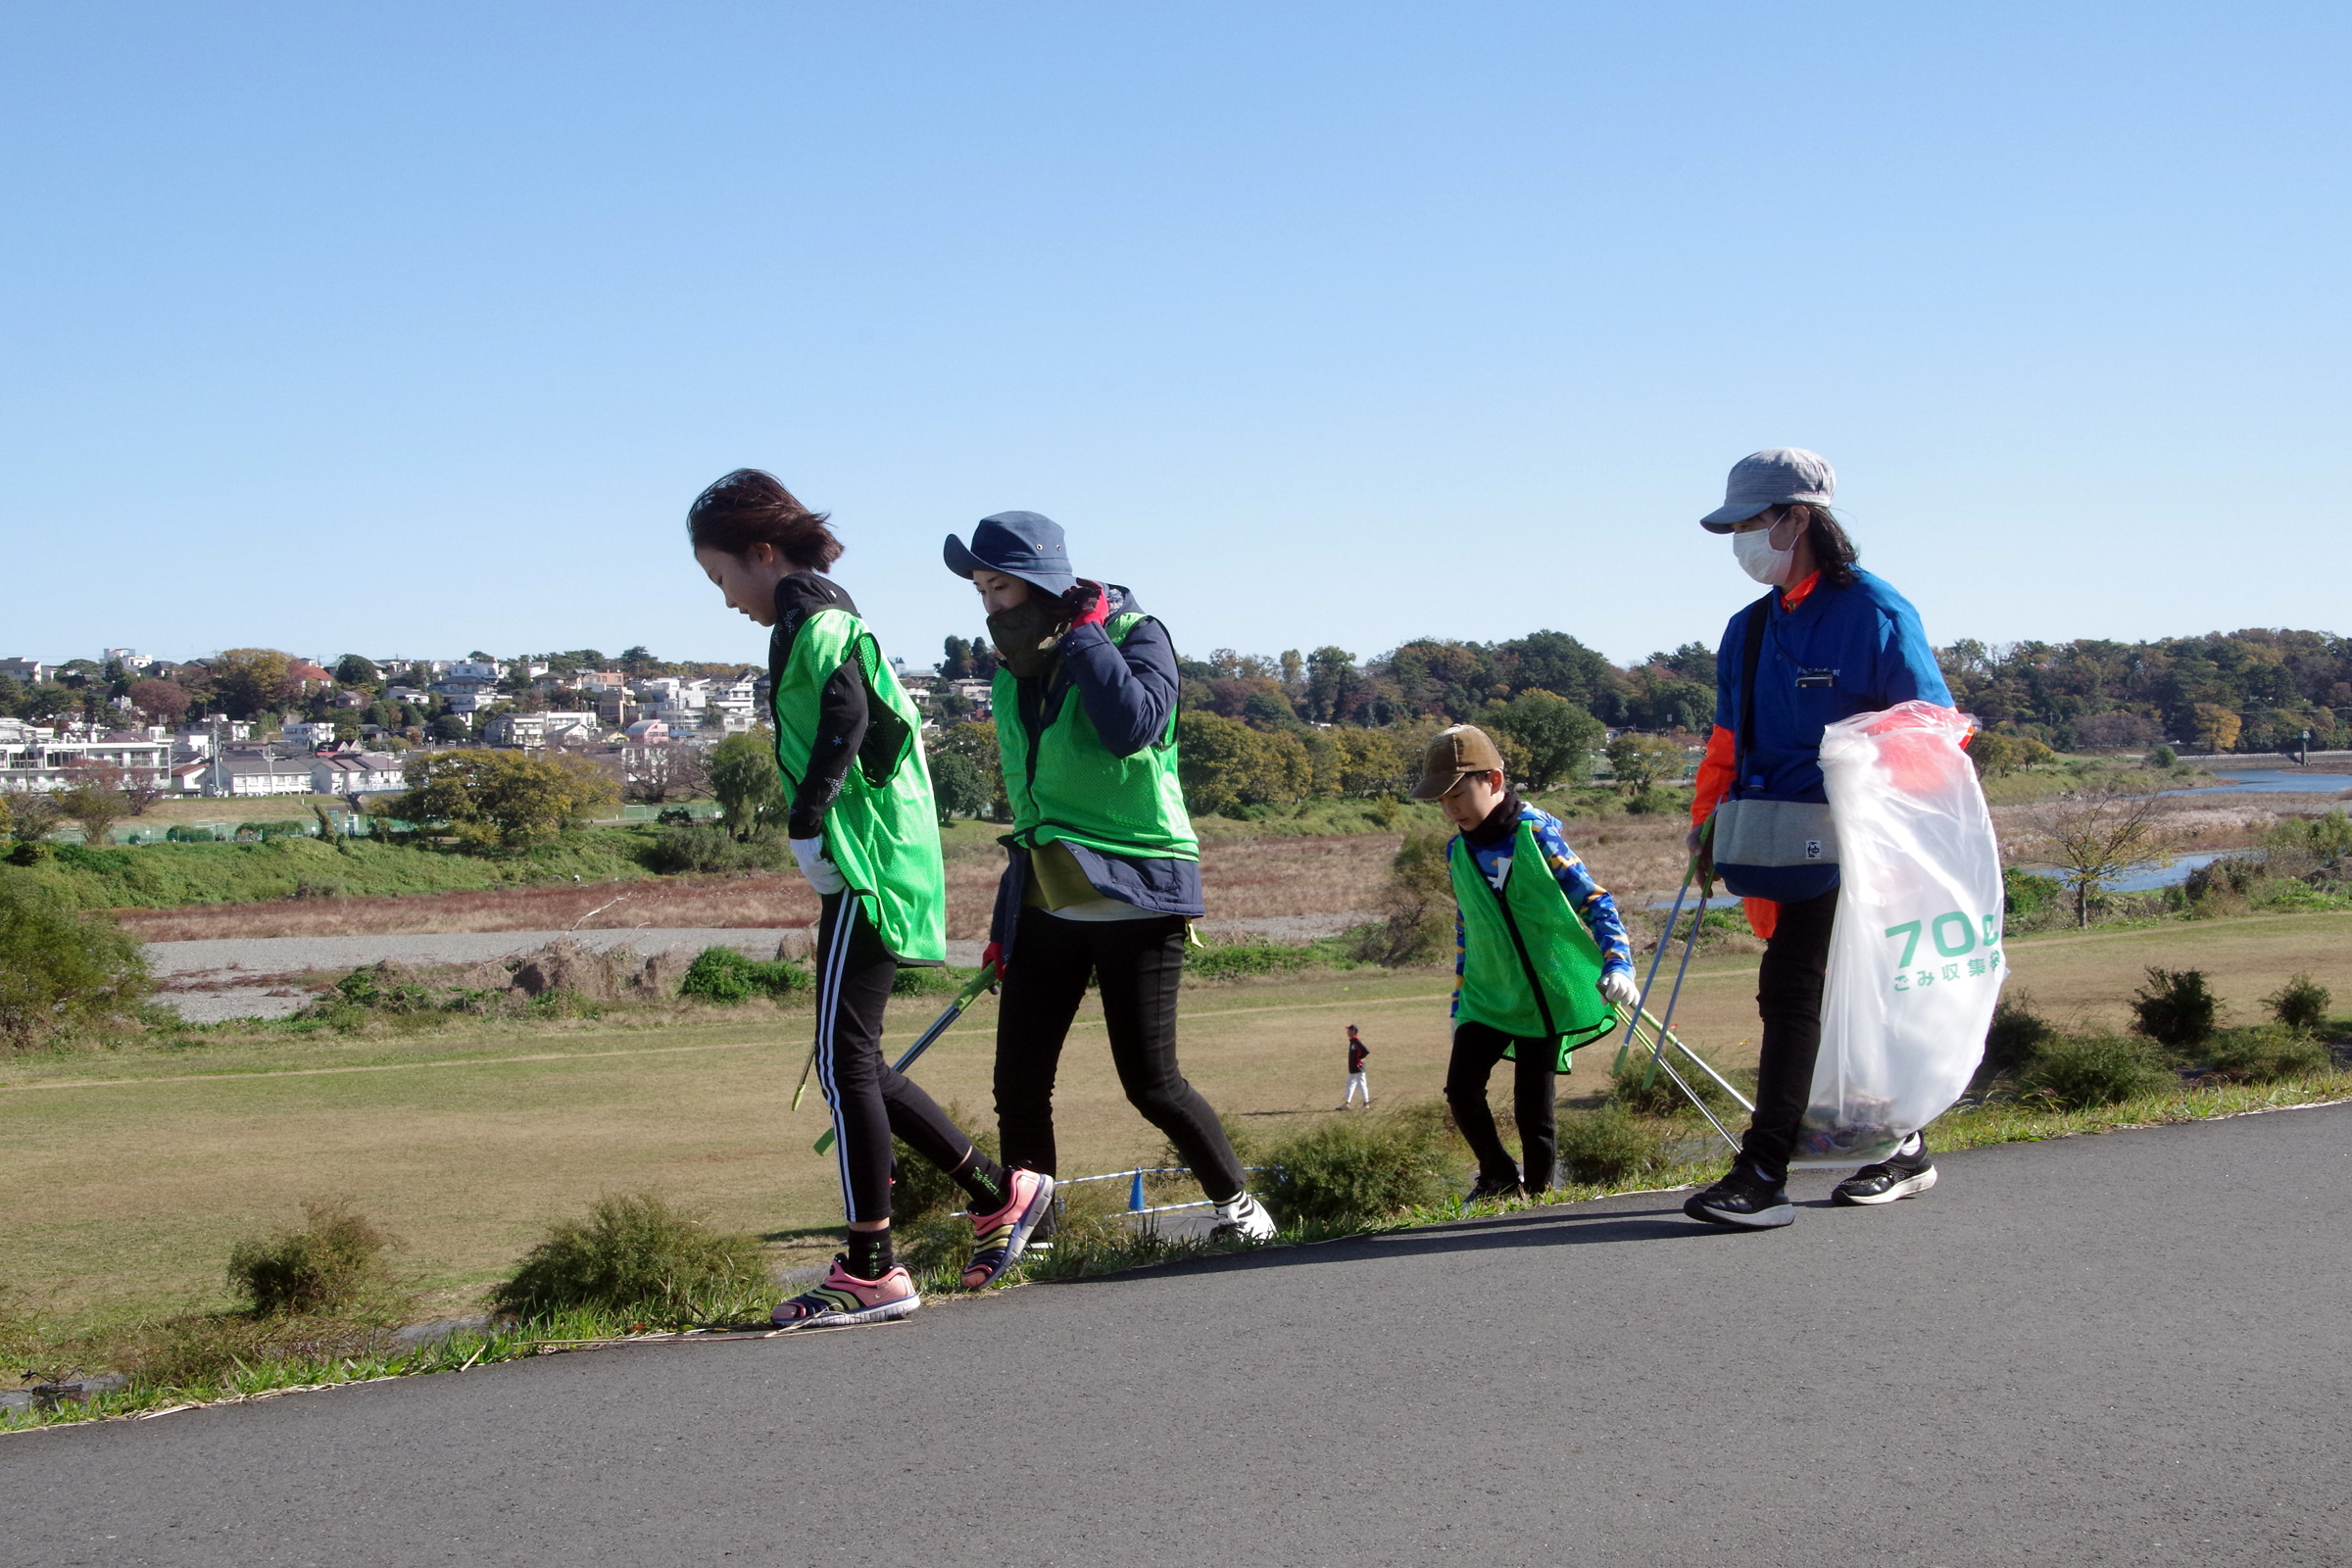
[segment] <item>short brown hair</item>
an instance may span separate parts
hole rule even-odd
[[[767,543],[798,567],[827,571],[845,548],[827,525],[828,514],[809,511],[771,474],[753,468],[739,468],[711,483],[691,505],[688,517],[689,536],[694,549],[716,549],[742,558],[755,544]]]

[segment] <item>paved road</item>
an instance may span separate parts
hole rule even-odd
[[[2351,1106],[1969,1152],[1948,1159],[1940,1191],[1887,1210],[1804,1209],[1793,1229],[1752,1236],[1697,1229],[1662,1195],[1004,1295],[889,1327],[787,1341],[612,1350],[122,1424],[0,1439],[0,1561],[12,1564],[755,1564],[1551,1565],[1886,1568],[2121,1564],[2341,1564],[2352,1560],[2352,1341]]]

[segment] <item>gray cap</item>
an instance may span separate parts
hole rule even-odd
[[[1724,505],[1700,518],[1703,527],[1714,533],[1729,533],[1738,524],[1773,506],[1797,503],[1828,505],[1834,500],[1836,475],[1827,459],[1805,449],[1777,448],[1762,450],[1740,460],[1730,471]]]

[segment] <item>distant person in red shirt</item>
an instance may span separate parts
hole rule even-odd
[[[1356,1026],[1348,1025],[1348,1076],[1346,1097],[1342,1110],[1351,1107],[1360,1092],[1366,1109],[1372,1108],[1365,1064],[1370,1052],[1359,1037]]]

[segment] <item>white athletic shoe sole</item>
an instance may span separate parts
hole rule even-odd
[[[919,1293],[903,1298],[853,1311],[828,1311],[795,1321],[774,1323],[776,1329],[786,1333],[832,1327],[857,1326],[905,1318],[912,1315],[922,1305]]]
[[[1936,1168],[1931,1166],[1920,1173],[1895,1184],[1882,1194],[1865,1196],[1855,1195],[1840,1196],[1838,1200],[1842,1205],[1870,1206],[1888,1203],[1924,1193],[1936,1186],[1937,1178]]]

